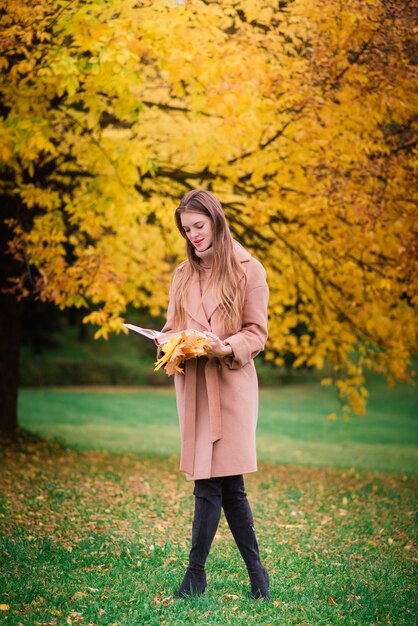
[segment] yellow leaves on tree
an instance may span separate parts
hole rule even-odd
[[[141,80],[139,66],[143,50],[139,42],[134,2],[80,3],[43,2],[29,5],[10,1],[5,3],[2,18],[4,66],[2,77],[3,106],[1,120],[1,150],[6,174],[1,183],[3,196],[19,197],[21,208],[14,218],[15,238],[10,244],[25,258],[32,269],[30,278],[42,298],[52,300],[62,307],[77,304],[103,310],[104,333],[120,325],[119,314],[131,300],[139,306],[163,307],[165,301],[162,291],[150,298],[147,288],[157,276],[167,283],[169,267],[160,248],[157,254],[146,254],[144,242],[160,240],[158,227],[148,223],[149,207],[136,190],[142,175],[152,166],[147,150],[138,137],[139,113],[143,105],[134,92]],[[27,276],[22,276],[21,289],[27,293]]]
[[[1,178],[2,194],[19,207],[7,214],[15,227],[9,249],[23,261],[20,289],[27,290],[27,271],[39,295],[63,306],[86,306],[92,311],[86,319],[102,326],[101,334],[120,328],[121,316],[129,302],[156,312],[164,310],[173,267],[182,257],[184,244],[173,228],[173,211],[183,193],[193,187],[209,187],[221,198],[234,234],[266,265],[271,292],[268,357],[280,365],[288,352],[295,355],[295,364],[322,367],[327,359],[333,366],[332,378],[343,405],[361,414],[365,408],[364,373],[368,367],[384,373],[390,382],[412,379],[407,365],[417,346],[418,263],[417,258],[416,129],[417,92],[412,28],[414,7],[408,3],[322,0],[281,3],[265,0],[213,3],[191,0],[185,3],[86,0],[27,3],[6,0],[1,19],[0,61],[3,98],[0,119],[0,153],[4,162]]]

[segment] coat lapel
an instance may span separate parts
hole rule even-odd
[[[189,289],[187,309],[187,313],[191,319],[192,318],[193,322],[197,322],[201,326],[203,330],[210,330],[210,325],[202,305],[202,301],[200,289],[200,284],[199,279],[197,276],[192,282]],[[200,330],[198,327],[196,330]]]
[[[209,322],[214,312],[219,305],[219,301],[216,294],[214,287],[210,286],[206,291],[202,299],[202,306],[206,317]]]

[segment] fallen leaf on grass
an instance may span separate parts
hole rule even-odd
[[[87,595],[86,593],[81,591],[76,591],[71,598],[73,600],[81,599],[87,597]]]
[[[238,599],[238,595],[234,594],[224,594],[224,597],[230,599]]]
[[[6,604],[0,604],[0,610],[5,611],[10,609],[10,605]]]
[[[281,528],[290,529],[298,528],[302,528],[306,526],[307,525],[303,523],[301,524],[277,524],[277,527]]]
[[[328,597],[328,603],[331,605],[336,605],[337,603],[336,599],[332,597]]]
[[[163,606],[167,606],[173,603],[173,598],[170,596],[166,597],[156,596],[153,601],[155,606],[161,605]]]

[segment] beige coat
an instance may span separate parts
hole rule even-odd
[[[175,373],[175,387],[181,437],[181,451],[180,470],[186,473],[186,479],[191,480],[249,473],[257,470],[256,449],[256,428],[258,413],[258,380],[253,359],[264,347],[267,336],[267,309],[269,292],[266,280],[266,273],[262,265],[235,241],[235,251],[247,277],[242,327],[240,331],[232,335],[225,333],[216,298],[212,291],[205,294],[202,302],[200,281],[198,276],[191,285],[186,313],[186,328],[213,332],[233,348],[233,357],[215,358],[200,357],[186,362],[184,374]],[[173,330],[174,295],[178,278],[185,264],[181,264],[174,274],[170,292],[170,300],[164,332]]]

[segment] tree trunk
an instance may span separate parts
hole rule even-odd
[[[11,229],[2,221],[15,217],[17,213],[17,207],[14,200],[4,195],[1,199],[1,206],[2,222],[0,226],[0,431],[5,432],[15,431],[18,427],[17,414],[17,399],[19,379],[19,362],[22,303],[18,301],[15,295],[6,292],[10,278],[21,276],[23,269],[23,263],[15,259],[8,251],[8,242],[11,236]]]

